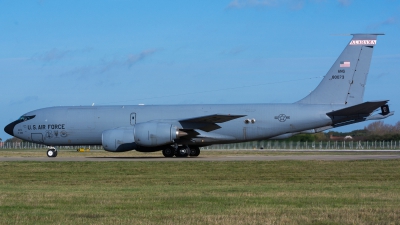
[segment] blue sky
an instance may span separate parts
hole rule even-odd
[[[390,99],[391,109],[395,111],[400,105],[399,91],[400,55],[400,0],[367,1],[357,0],[273,0],[133,1],[116,0],[104,1],[52,1],[46,0],[34,1],[0,0],[0,45],[1,111],[0,124],[2,128],[28,111],[45,107],[62,105],[157,104],[289,103],[297,101],[314,89],[342,51],[351,37],[342,34],[359,33],[386,33],[379,37],[372,60],[364,100],[375,100]],[[336,130],[341,131],[361,129],[370,123],[366,122]],[[398,113],[384,121],[391,124],[400,120]],[[1,129],[0,136],[3,140],[11,137]]]

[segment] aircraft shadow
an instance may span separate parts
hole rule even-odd
[[[98,159],[190,159],[201,158],[199,157],[181,157],[183,158],[177,157],[179,158],[173,157],[169,158],[165,157],[152,157],[148,156],[134,157],[111,157],[106,156],[102,157],[87,157],[85,158]]]

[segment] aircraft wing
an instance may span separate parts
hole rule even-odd
[[[207,132],[218,129],[221,127],[216,123],[222,123],[245,116],[246,115],[234,115],[226,114],[228,115],[220,114],[212,114],[214,115],[210,115],[179,120],[179,121],[185,130],[192,129],[197,129],[202,130]]]
[[[327,115],[331,118],[333,123],[333,127],[337,127],[355,123],[364,121],[369,120],[376,120],[383,119],[390,116],[394,114],[394,112],[390,112],[388,104],[388,100],[384,100],[382,101],[374,101],[366,102],[345,108],[327,113]],[[382,112],[374,115],[370,115],[376,110],[380,107]]]
[[[180,122],[199,123],[222,123],[238,118],[246,116],[244,115],[232,115],[228,114],[228,115],[219,114],[216,114],[212,115],[204,116],[192,118],[180,120]]]

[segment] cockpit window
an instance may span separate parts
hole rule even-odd
[[[36,116],[34,115],[32,116],[22,116],[18,119],[21,121],[26,121],[34,118]]]

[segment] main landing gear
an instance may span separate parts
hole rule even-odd
[[[56,157],[58,153],[57,149],[53,147],[48,147],[47,154],[48,157]]]
[[[195,157],[199,156],[200,152],[200,148],[199,147],[189,146],[177,146],[177,148],[175,148],[171,146],[169,146],[162,150],[163,155],[166,157],[173,157],[174,155],[177,157],[185,157],[189,156],[191,157]]]

